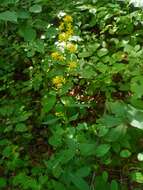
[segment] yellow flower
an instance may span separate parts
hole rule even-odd
[[[63,18],[64,22],[68,22],[67,23],[69,22],[73,22],[73,18],[69,15],[67,15]]]
[[[76,52],[77,48],[77,46],[75,44],[71,43],[69,43],[66,48],[68,49],[66,50],[68,50],[72,53]]]
[[[62,76],[57,76],[53,78],[52,83],[58,88],[62,87],[62,86],[65,82],[65,78]]]
[[[64,22],[61,22],[59,26],[60,31],[61,30],[64,30]]]
[[[69,30],[67,30],[66,34],[71,37],[73,34],[73,29]]]
[[[73,27],[71,23],[67,23],[66,28],[68,31],[72,30]]]
[[[57,52],[53,52],[51,55],[51,57],[55,60],[63,61],[64,59],[63,55],[61,55],[61,54]]]
[[[68,68],[71,70],[76,68],[77,66],[77,62],[73,61],[70,61],[68,64]]]
[[[64,32],[60,34],[59,35],[58,37],[59,41],[63,42],[61,41],[67,41],[69,39],[70,35],[70,34],[66,32]]]

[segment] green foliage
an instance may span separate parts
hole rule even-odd
[[[0,131],[0,189],[20,190],[105,190],[141,190],[143,182],[143,155],[142,151],[143,135],[143,52],[142,46],[143,30],[142,25],[143,13],[141,9],[133,7],[126,2],[103,0],[82,0],[77,1],[69,0],[55,0],[51,1],[45,0],[0,0],[0,49],[1,53],[0,62],[0,120],[1,124]]]

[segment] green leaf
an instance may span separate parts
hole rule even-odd
[[[120,153],[120,156],[123,158],[127,158],[131,156],[131,152],[129,150],[125,149],[126,150],[122,150]]]
[[[55,181],[53,182],[54,190],[66,190],[65,186],[61,183],[57,181]]]
[[[102,57],[108,54],[108,50],[105,48],[100,48],[102,49],[98,50],[97,55],[100,57]]]
[[[20,1],[18,0],[0,0],[0,3],[5,5],[18,3]],[[1,1],[2,1],[2,2],[1,3]]]
[[[31,7],[30,7],[29,11],[33,13],[39,13],[43,10],[42,9],[41,5],[36,4],[34,5]]]
[[[0,188],[2,188],[6,187],[6,179],[1,177],[0,178]]]
[[[105,137],[106,141],[111,142],[117,141],[119,138],[124,137],[125,133],[126,135],[127,126],[123,124],[120,125],[116,127],[112,128],[111,128]]]
[[[123,102],[117,101],[113,102],[107,102],[106,105],[108,110],[112,113],[120,117],[124,117],[126,113],[126,106]]]
[[[107,154],[111,147],[109,144],[103,144],[99,145],[96,149],[96,156],[98,157],[102,157],[106,154]]]
[[[85,156],[94,155],[95,153],[96,148],[96,144],[82,143],[79,145],[79,147],[81,154],[81,155]]]
[[[90,167],[85,166],[81,168],[76,171],[76,175],[80,177],[87,177],[90,173],[91,170]]]
[[[111,182],[111,188],[110,186],[111,190],[118,190],[118,185],[117,181],[113,180]]]
[[[18,123],[15,128],[15,131],[19,132],[23,132],[27,131],[27,126],[23,123]]]
[[[108,172],[104,171],[102,174],[102,177],[105,183],[106,181],[107,183],[109,175]]]
[[[4,11],[6,12],[1,12],[0,15],[0,20],[13,22],[17,22],[17,15],[15,11]]]
[[[143,130],[143,110],[136,109],[136,108],[132,106],[128,106],[128,110],[127,111],[128,115],[127,115],[130,125],[132,126]]]
[[[58,135],[52,135],[54,136],[50,137],[48,143],[49,141],[49,144],[55,147],[61,146],[62,144],[62,138]]]
[[[109,128],[103,125],[99,125],[99,131],[98,136],[101,137],[105,136],[108,132],[109,130]]]
[[[40,53],[44,53],[44,42],[41,40],[39,39],[35,41],[33,45],[34,45],[36,51]]]
[[[72,182],[76,187],[77,189],[82,190],[89,190],[90,189],[86,181],[82,178],[78,176],[71,173],[69,174],[70,176],[70,178]]]
[[[20,173],[16,175],[13,179],[13,184],[16,185],[20,185],[24,188],[22,189],[30,189],[34,190],[38,189],[38,185],[37,181],[33,178],[28,176],[24,173]]]
[[[95,185],[94,189],[97,190],[110,190],[110,186],[109,183],[104,181],[102,176],[99,176],[95,177]]]
[[[52,171],[53,175],[55,178],[59,178],[62,172],[62,170],[61,166],[57,164],[55,167],[53,167]]]
[[[18,18],[24,19],[28,19],[30,16],[29,12],[27,11],[22,10],[18,10],[17,13]]]
[[[84,58],[89,57],[94,53],[90,51],[91,52],[87,51],[84,51],[78,54],[79,58]]]
[[[69,107],[73,104],[75,103],[73,98],[72,97],[64,96],[65,97],[61,97],[61,102],[65,105],[63,106]]]
[[[23,37],[25,41],[31,41],[35,40],[36,36],[36,32],[32,27],[28,26],[27,26],[23,28],[22,28],[19,30],[19,34]]]
[[[61,151],[60,156],[62,159],[61,158],[61,163],[65,163],[64,164],[68,162],[73,159],[73,158],[75,155],[75,149],[69,149]]]
[[[3,156],[8,158],[9,157],[11,156],[12,152],[12,147],[10,146],[6,146],[8,147],[5,147],[2,153]]]
[[[42,109],[44,113],[48,113],[54,106],[56,102],[56,96],[52,95],[46,95],[42,100]]]
[[[110,128],[121,124],[123,121],[123,119],[119,117],[116,117],[112,115],[106,115],[106,114],[100,119],[98,120],[104,125]]]
[[[131,176],[132,180],[138,183],[139,183],[143,184],[143,174],[140,172],[135,172],[131,174]]]
[[[42,124],[47,125],[51,125],[55,123],[60,119],[55,116],[51,114],[48,114],[47,118],[46,116],[43,123],[42,121]],[[42,114],[43,114],[43,113],[42,112]],[[45,114],[45,113],[44,112],[44,114]]]
[[[81,71],[81,75],[84,79],[85,78],[89,79],[95,77],[97,75],[95,71],[94,71],[92,67],[87,66],[82,70]]]

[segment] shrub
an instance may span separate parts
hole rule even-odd
[[[142,189],[143,179],[142,165],[143,157],[142,149],[143,109],[143,93],[142,88],[143,82],[143,60],[142,39],[143,35],[142,22],[143,14],[142,10],[125,3],[117,1],[95,1],[91,0],[77,1],[62,1],[30,0],[26,1],[12,0],[0,0],[0,28],[1,32],[0,41],[1,54],[0,63],[0,80],[1,84],[0,91],[0,117],[1,125],[0,130],[1,134],[0,145],[0,189],[44,190],[95,190]]]

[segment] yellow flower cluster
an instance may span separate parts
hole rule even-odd
[[[58,38],[59,42],[65,42],[60,44],[65,44],[64,47],[70,54],[75,53],[77,50],[77,45],[73,43],[69,42],[70,37],[73,35],[73,24],[72,26],[73,19],[70,15],[66,15],[62,20],[59,26],[60,34],[59,32]],[[64,77],[65,76],[55,76],[52,80],[53,85],[58,89],[62,87],[63,83],[64,85],[66,81]],[[58,52],[53,52],[51,55],[52,59],[57,61],[61,61],[66,60],[66,57],[63,56],[62,53]],[[70,71],[75,71],[73,70],[77,68],[77,62],[75,61],[67,61],[67,70]],[[55,113],[58,115],[56,116],[60,116],[63,114],[59,113]]]
[[[63,33],[60,33],[58,37],[59,41],[64,42],[62,41],[67,41],[69,39],[70,35],[70,34],[66,32],[61,32]]]
[[[77,48],[78,47],[74,44],[72,43],[68,43],[70,44],[67,44],[66,48],[69,52],[74,53],[76,52]]]
[[[61,22],[59,26],[60,31],[61,30],[64,30],[65,26],[65,23],[63,22]]]
[[[51,56],[53,59],[59,61],[57,60],[62,61],[64,60],[64,56],[62,55],[58,52],[53,52],[51,55]]]
[[[57,76],[53,78],[52,82],[55,86],[57,88],[63,87],[62,86],[65,82],[65,78],[62,76]]]
[[[69,15],[67,15],[63,18],[64,22],[68,23],[73,22],[73,18]]]
[[[77,62],[73,61],[70,61],[68,64],[68,68],[71,70],[76,68],[77,66]]]
[[[59,28],[60,31],[61,29],[61,33],[60,33],[58,38],[59,40],[59,41],[63,42],[64,41],[68,41],[68,40],[73,34],[73,26],[72,25],[73,19],[70,15],[66,15],[63,19],[64,20],[60,23]]]

